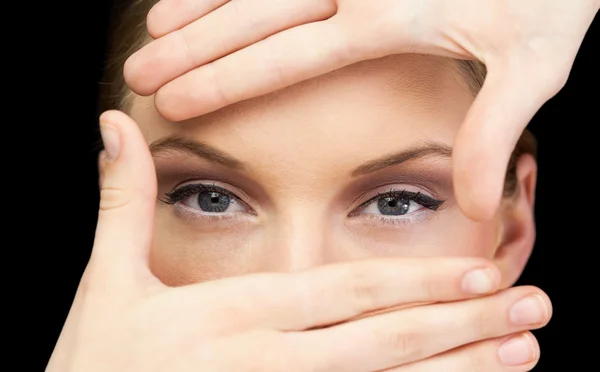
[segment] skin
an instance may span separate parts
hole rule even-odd
[[[533,245],[532,211],[536,163],[526,155],[518,161],[518,194],[506,201],[493,220],[478,224],[466,218],[452,199],[451,159],[432,154],[361,176],[352,174],[362,163],[428,141],[451,145],[457,125],[472,97],[448,60],[404,56],[366,63],[175,126],[159,117],[150,98],[134,98],[129,115],[109,110],[99,118],[105,150],[100,158],[101,197],[94,247],[69,314],[46,371],[191,371],[241,371],[354,372],[377,371],[414,372],[454,371],[517,372],[531,370],[539,358],[539,347],[529,330],[543,327],[550,319],[553,309],[547,296],[536,287],[517,287],[499,290],[516,280]],[[434,213],[418,209],[408,216],[410,223],[383,224],[378,218],[352,213],[362,194],[383,188],[389,192],[391,175],[403,187],[446,199],[446,204]],[[200,179],[229,188],[247,202],[249,208],[215,221],[194,214],[190,196],[184,206],[157,201],[178,184]],[[229,154],[221,163],[237,158],[244,161],[244,168],[233,170],[190,155],[190,151],[165,150],[165,137],[177,135],[180,140],[203,142]]]
[[[522,131],[540,107],[564,86],[581,43],[600,6],[600,0],[455,0],[402,1],[392,0],[365,1],[361,0],[265,0],[258,2],[250,0],[161,0],[149,13],[147,23],[149,33],[155,40],[130,58],[125,65],[125,78],[132,89],[142,95],[155,94],[156,105],[164,116],[173,120],[188,119],[245,99],[261,95],[356,62],[401,53],[429,54],[482,61],[488,69],[485,85],[465,117],[455,145],[454,180],[458,204],[468,216],[477,220],[491,218],[500,203],[503,177],[508,159]]]
[[[434,143],[452,148],[460,126],[474,98],[452,60],[440,57],[408,55],[396,55],[356,64],[268,95],[242,102],[176,125],[159,116],[152,97],[134,96],[130,115],[138,124],[153,152],[157,172],[159,200],[180,185],[201,181],[227,189],[244,201],[221,214],[221,219],[202,211],[197,203],[197,194],[174,204],[157,202],[156,225],[150,259],[152,272],[166,284],[175,286],[225,277],[265,271],[298,271],[329,263],[379,257],[480,256],[491,260],[502,270],[502,288],[512,285],[522,271],[534,243],[533,199],[536,171],[535,160],[524,155],[518,164],[519,194],[505,201],[492,219],[479,222],[469,219],[457,205],[452,186],[452,158],[447,154],[433,153],[360,175],[352,172],[365,163],[416,147]],[[357,208],[364,202],[391,189],[420,192],[445,202],[436,212],[414,204],[410,213],[403,216],[381,216],[376,202],[366,209]],[[156,145],[168,137],[206,144],[244,163],[236,169],[181,151]]]

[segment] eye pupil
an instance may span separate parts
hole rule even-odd
[[[216,192],[202,192],[198,194],[198,203],[202,211],[216,213],[225,211],[229,206],[231,204],[231,200],[228,195],[222,193]]]
[[[378,204],[378,208],[380,212],[384,215],[403,215],[407,213],[410,207],[410,200],[399,200],[394,197],[384,197],[379,199]]]

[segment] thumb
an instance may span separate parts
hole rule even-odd
[[[127,284],[139,283],[139,279],[151,277],[148,260],[152,237],[157,190],[155,169],[148,147],[136,123],[127,115],[118,111],[107,111],[100,116],[100,128],[105,150],[101,156],[100,165],[102,175],[100,188],[101,192],[99,214],[95,240],[90,263],[94,272],[101,274],[103,282],[110,281],[121,287]]]
[[[505,175],[510,157],[520,136],[533,116],[546,100],[545,89],[521,69],[490,69],[483,86],[469,110],[456,138],[453,154],[453,171],[454,187],[458,205],[467,216],[475,220],[483,220],[491,218],[498,208],[503,191]]]

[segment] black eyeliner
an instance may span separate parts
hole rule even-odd
[[[164,194],[165,198],[164,200],[159,198],[160,201],[167,204],[174,204],[192,195],[204,192],[215,192],[227,195],[228,196],[237,200],[239,198],[228,190],[218,186],[214,185],[198,183],[192,183],[181,186],[170,192]]]
[[[399,190],[397,191],[391,190],[384,193],[379,193],[374,197],[361,204],[357,209],[363,208],[365,206],[379,199],[387,197],[396,198],[400,200],[408,201],[412,201],[428,209],[435,211],[443,205],[445,201],[436,199],[420,192],[415,192],[404,190]]]

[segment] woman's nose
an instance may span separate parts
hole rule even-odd
[[[324,215],[317,213],[313,210],[293,213],[283,217],[274,225],[269,230],[267,238],[269,242],[268,247],[270,247],[266,253],[268,270],[290,272],[301,271],[336,261],[335,254],[335,227],[331,220]]]

